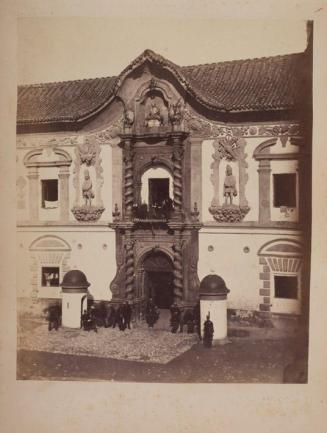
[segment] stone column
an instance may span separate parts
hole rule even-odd
[[[200,214],[200,219],[202,219],[202,146],[203,138],[192,138],[191,145],[191,204],[195,202],[197,203]]]
[[[267,223],[271,221],[270,186],[271,169],[270,160],[262,159],[264,160],[259,160],[259,166],[258,170],[259,176],[259,223]]]
[[[183,148],[183,144],[180,137],[176,136],[172,136],[173,144],[173,184],[174,206],[174,214],[175,218],[180,218],[182,214],[183,196],[182,166]]]
[[[27,176],[29,180],[29,219],[32,220],[38,220],[39,216],[40,199],[39,194],[39,172],[37,167],[29,167]]]
[[[125,164],[124,185],[124,191],[125,213],[125,220],[130,221],[132,220],[132,212],[134,197],[133,186],[134,188],[133,181],[133,145],[131,137],[125,137],[124,140],[124,160]]]
[[[173,246],[174,256],[174,279],[173,284],[174,282],[174,301],[178,304],[182,303],[183,297],[183,259],[182,246],[182,242],[180,238],[180,232],[176,231],[177,239]]]
[[[125,298],[129,300],[133,300],[135,295],[134,290],[134,241],[131,235],[131,230],[127,229],[125,233],[125,246],[126,250],[125,263],[126,282],[125,291]]]
[[[58,176],[59,178],[59,193],[60,213],[60,219],[61,221],[65,221],[69,220],[69,167],[65,166],[61,166],[63,167],[60,167]]]

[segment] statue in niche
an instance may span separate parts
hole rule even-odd
[[[146,117],[145,120],[145,126],[150,127],[157,126],[161,126],[163,123],[163,117],[161,114],[160,109],[156,102],[152,100],[149,112]]]
[[[225,176],[223,192],[224,193],[225,201],[224,205],[228,205],[232,206],[233,204],[233,197],[237,196],[236,180],[234,175],[233,174],[231,165],[227,165],[226,168],[226,176]]]
[[[85,169],[84,174],[84,181],[82,187],[82,194],[85,201],[85,206],[91,206],[92,199],[95,197],[94,194],[92,187],[92,182],[89,173],[88,169]]]

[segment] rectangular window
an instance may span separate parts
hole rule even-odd
[[[41,180],[42,190],[42,208],[48,209],[49,208],[57,208],[58,206],[58,180],[56,179],[49,179],[45,180]]]
[[[60,279],[59,271],[59,267],[42,267],[41,279],[41,283],[42,287],[50,286],[51,287],[59,287],[59,277]]]
[[[292,208],[296,207],[296,173],[288,173],[286,174],[273,174],[274,202],[274,207],[281,207],[283,206]]]
[[[297,276],[274,276],[275,293],[275,297],[277,298],[288,299],[297,299],[298,297],[298,280]]]

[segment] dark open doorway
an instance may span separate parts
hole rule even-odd
[[[144,293],[148,298],[152,297],[158,308],[165,309],[169,308],[173,302],[173,265],[171,260],[165,253],[159,252],[153,252],[145,258],[143,265],[145,273],[144,284]]]
[[[169,178],[150,178],[149,181],[149,205],[152,206],[161,206],[163,202],[169,198]]]

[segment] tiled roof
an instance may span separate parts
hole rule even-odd
[[[296,108],[301,99],[305,53],[292,54],[280,56],[180,67],[147,49],[136,59],[117,77],[100,78],[22,86],[18,86],[18,100],[17,123],[21,125],[27,124],[73,122],[84,118],[103,108],[116,93],[126,75],[146,59],[159,65],[171,71],[196,100],[212,110],[227,112],[239,112],[289,110]]]

